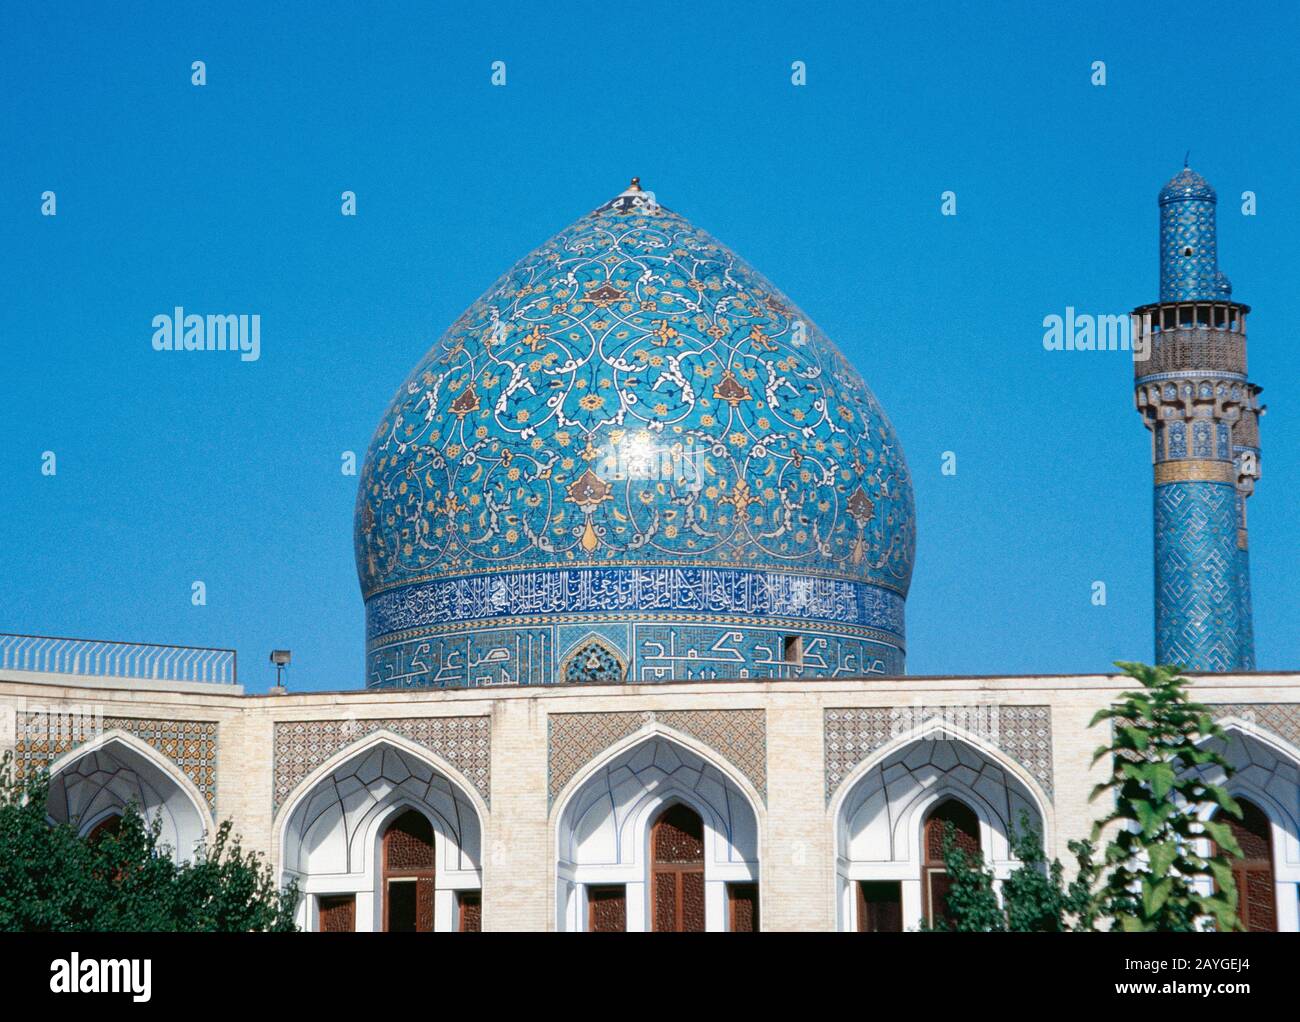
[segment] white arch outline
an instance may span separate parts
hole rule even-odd
[[[288,824],[293,812],[314,789],[320,781],[357,756],[369,753],[377,746],[385,744],[421,760],[431,769],[440,774],[459,790],[477,814],[481,841],[486,844],[487,823],[490,813],[488,805],[466,776],[435,752],[384,727],[370,733],[339,749],[310,772],[290,791],[274,817],[271,861],[282,871],[281,855]],[[486,859],[486,848],[482,852]]]
[[[620,739],[593,756],[564,786],[556,796],[550,812],[549,829],[556,829],[562,812],[577,791],[610,762],[625,752],[655,737],[660,737],[680,746],[693,755],[704,760],[735,784],[745,797],[757,821],[760,841],[766,824],[766,807],[761,795],[741,770],[710,746],[657,720],[651,720],[631,734]],[[759,847],[760,862],[764,850]]]
[[[197,812],[204,825],[203,830],[205,839],[215,820],[214,810],[209,808],[207,801],[192,780],[171,760],[159,751],[134,735],[120,728],[113,728],[63,754],[49,765],[48,771],[51,782],[61,773],[89,754],[100,751],[110,752],[112,744],[120,744],[129,752],[136,754],[164,773],[185,795]]]
[[[1036,778],[1005,752],[987,740],[941,717],[932,717],[916,727],[896,737],[875,751],[847,775],[836,788],[828,805],[828,814],[833,830],[834,847],[838,849],[838,836],[839,817],[844,803],[854,788],[874,769],[895,753],[918,741],[932,740],[936,734],[944,736],[942,740],[961,741],[987,757],[1018,780],[1032,797],[1043,827],[1042,841],[1045,851],[1054,848],[1055,806]]]
[[[445,780],[473,809],[478,829],[479,859],[476,870],[478,882],[474,889],[481,889],[486,873],[489,810],[485,801],[466,776],[435,752],[386,728],[380,728],[342,747],[306,775],[287,795],[273,822],[271,859],[278,876],[283,878],[293,873],[282,860],[286,837],[294,814],[312,794],[320,783],[341,767],[383,746],[416,759]],[[470,872],[447,865],[448,851],[453,844],[459,849],[460,841],[454,841],[447,830],[449,823],[437,812],[404,794],[391,801],[372,807],[362,819],[360,845],[367,852],[361,873],[376,885],[380,882],[377,857],[384,828],[397,812],[413,808],[429,820],[435,834],[436,876],[442,878]],[[309,928],[315,928],[315,895],[305,888],[298,912],[307,914],[300,920]],[[379,912],[378,890],[371,891],[373,912]]]
[[[1056,827],[1054,803],[1038,781],[1020,764],[996,745],[941,716],[933,716],[887,742],[850,771],[835,789],[826,807],[832,854],[832,899],[836,930],[841,931],[850,924],[857,905],[846,903],[841,851],[841,832],[847,821],[843,819],[845,807],[851,795],[868,776],[890,758],[918,742],[938,739],[962,742],[1020,783],[1038,816],[1043,847],[1049,858],[1053,855]],[[995,826],[986,797],[946,776],[943,781],[923,790],[913,798],[890,828],[891,845],[904,825],[911,826],[925,819],[925,814],[946,798],[955,798],[975,813],[980,824],[982,852],[986,858],[991,855],[994,845],[993,837],[1002,829]],[[1006,820],[1007,832],[1004,836],[1009,845],[1017,821]]]
[[[560,826],[564,813],[573,800],[598,773],[619,757],[643,744],[661,739],[682,749],[713,767],[740,792],[754,817],[757,866],[756,870],[761,916],[765,887],[762,874],[766,853],[767,812],[764,800],[743,772],[712,747],[653,718],[636,731],[620,739],[593,756],[562,788],[555,798],[548,819],[548,845],[550,849],[548,896],[548,927],[558,928],[558,883],[561,858]],[[676,802],[688,805],[710,825],[717,817],[710,807],[700,804],[698,798],[675,787],[666,793],[644,793],[633,811],[639,828],[650,817]],[[644,866],[648,858],[648,845],[642,851],[640,862]],[[647,831],[643,844],[649,840]]]

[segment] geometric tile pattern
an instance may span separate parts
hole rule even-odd
[[[1290,743],[1294,747],[1300,748],[1300,703],[1235,703],[1231,704],[1211,704],[1210,709],[1215,719],[1219,720],[1229,717],[1236,717],[1250,722]]]
[[[1236,491],[1232,485],[1200,481],[1169,484],[1155,487],[1156,627],[1156,662],[1181,665],[1188,670],[1219,672],[1253,669],[1253,651],[1246,642],[1242,619],[1243,606],[1239,590],[1241,564],[1237,547]]]
[[[343,748],[376,731],[388,730],[434,752],[460,771],[473,785],[486,802],[490,804],[490,749],[491,719],[487,716],[321,720],[276,722],[274,732],[274,785],[273,812],[278,812],[284,800],[307,775]]]
[[[749,780],[766,802],[766,714],[762,709],[735,710],[594,712],[549,714],[548,721],[548,796],[551,803],[574,776],[601,752],[647,725],[656,722],[697,739],[722,756]]]
[[[901,735],[914,731],[936,718],[959,727],[988,742],[1017,762],[1038,781],[1049,798],[1053,798],[1052,726],[1050,707],[1045,705],[1014,705],[974,704],[944,706],[840,708],[826,709],[824,719],[825,795],[828,803],[842,781],[876,751]]]
[[[1218,268],[1215,207],[1217,200],[1214,190],[1203,177],[1185,166],[1161,191],[1159,198],[1160,218],[1160,301],[1167,302],[1224,299],[1231,297],[1231,285]]]
[[[67,721],[57,715],[38,712],[18,713],[15,755],[15,776],[20,779],[48,766],[63,755],[108,731],[121,730],[141,740],[172,762],[193,782],[203,796],[209,809],[216,811],[216,772],[218,749],[218,724],[211,721],[184,721],[111,717],[95,718],[94,726],[83,729],[70,727]]]

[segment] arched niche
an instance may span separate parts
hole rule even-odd
[[[123,732],[110,732],[91,744],[66,755],[52,765],[47,813],[52,822],[72,824],[83,837],[120,815],[133,803],[150,823],[161,821],[160,839],[180,861],[189,860],[210,826],[210,815],[190,780],[153,748]]]
[[[1207,742],[1225,757],[1232,766],[1231,778],[1219,766],[1203,770],[1206,781],[1224,786],[1234,798],[1247,801],[1268,819],[1271,842],[1271,867],[1275,901],[1275,923],[1278,930],[1288,932],[1300,931],[1300,752],[1283,740],[1248,721],[1230,718],[1220,721],[1226,732],[1226,739]],[[1201,816],[1206,819],[1214,810],[1207,806],[1202,809]]]
[[[383,839],[391,824],[413,810],[425,817],[433,833],[434,861],[430,877],[434,887],[434,931],[477,929],[481,876],[482,822],[474,800],[448,767],[396,736],[373,736],[357,747],[343,752],[303,784],[281,813],[280,862],[284,877],[297,877],[304,894],[299,923],[306,929],[383,930],[387,907]]]
[[[556,806],[557,869],[557,927],[568,932],[602,928],[601,920],[613,920],[607,928],[636,932],[652,930],[653,828],[675,806],[683,807],[702,821],[702,867],[704,875],[705,930],[723,931],[756,925],[758,907],[759,824],[756,800],[744,781],[725,764],[667,734],[655,731],[616,748],[572,784]]]
[[[835,831],[838,927],[843,930],[916,928],[922,924],[927,907],[923,878],[935,864],[927,862],[926,823],[933,811],[952,799],[974,814],[977,845],[999,882],[1019,864],[1012,854],[1012,837],[1021,830],[1022,813],[1050,848],[1049,801],[1025,771],[991,746],[956,729],[926,729],[912,737],[904,736],[861,766],[844,784],[832,805]]]

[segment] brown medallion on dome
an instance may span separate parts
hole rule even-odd
[[[565,499],[575,504],[586,514],[592,513],[601,502],[611,498],[612,485],[599,477],[594,471],[589,468],[567,486]]]
[[[735,518],[738,523],[746,523],[750,517],[748,509],[751,504],[757,503],[761,504],[762,500],[753,494],[745,478],[739,478],[728,494],[718,498],[717,503],[721,505],[731,504],[735,510]]]
[[[606,283],[586,294],[585,300],[593,303],[598,307],[604,308],[626,297],[626,293]]]
[[[713,393],[714,398],[728,402],[734,408],[742,402],[752,399],[749,390],[739,383],[731,369],[727,369],[719,382],[714,386]]]
[[[522,338],[522,342],[528,345],[531,351],[535,353],[546,343],[546,327],[542,325],[535,325],[531,331]]]
[[[566,488],[566,500],[575,504],[587,517],[581,532],[580,545],[587,554],[593,553],[599,545],[599,534],[591,520],[591,515],[602,502],[612,498],[612,485],[599,477],[594,471],[588,468]]]
[[[679,336],[679,331],[673,327],[665,320],[661,320],[656,323],[655,329],[651,331],[651,335],[657,339],[651,342],[659,346],[665,346],[671,341]]]
[[[454,398],[450,405],[450,412],[461,418],[470,413],[478,410],[480,406],[479,398],[472,383],[467,388]]]
[[[853,546],[852,558],[853,564],[859,564],[864,560],[866,551],[866,541],[863,531],[874,515],[875,505],[862,487],[858,486],[850,496],[846,504],[846,508],[849,515],[858,525],[859,534]]]
[[[875,505],[860,485],[848,498],[847,507],[848,512],[860,528],[864,528],[874,515]]]

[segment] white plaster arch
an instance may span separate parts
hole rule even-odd
[[[137,737],[121,729],[112,729],[57,758],[50,766],[50,788],[47,815],[52,822],[73,823],[83,836],[109,815],[120,814],[129,803],[135,803],[148,822],[161,821],[160,840],[172,849],[173,854],[180,862],[192,859],[196,846],[206,838],[212,819],[205,799],[191,780],[168,758]]]
[[[586,889],[593,885],[625,885],[627,889],[627,923],[629,931],[649,930],[649,840],[651,825],[666,808],[681,803],[699,814],[704,824],[706,927],[711,930],[726,930],[726,884],[736,882],[757,883],[763,818],[762,799],[744,776],[706,745],[654,721],[600,753],[564,786],[551,813],[556,865],[556,927],[565,931],[586,929]]]
[[[356,924],[359,931],[382,928],[382,876],[379,851],[385,827],[399,813],[412,808],[426,817],[433,827],[435,848],[435,930],[453,930],[458,893],[479,890],[482,882],[482,845],[487,806],[459,772],[427,749],[384,729],[340,750],[299,784],[281,811],[276,831],[282,877],[297,877],[304,893],[299,922],[306,928],[316,929],[320,896],[350,894],[356,897]]]
[[[837,927],[844,930],[857,929],[856,882],[873,880],[899,882],[904,926],[910,928],[921,924],[922,827],[931,809],[946,798],[955,798],[974,812],[979,822],[981,847],[998,885],[1019,865],[1012,852],[1012,835],[1019,829],[1022,811],[1041,833],[1045,849],[1052,849],[1054,825],[1052,802],[1034,777],[997,747],[949,721],[935,718],[894,738],[851,772],[835,792],[828,808],[836,852]]]
[[[1224,786],[1231,795],[1251,801],[1268,817],[1271,825],[1271,841],[1278,929],[1285,932],[1300,932],[1300,750],[1275,734],[1250,721],[1237,717],[1230,717],[1217,721],[1227,733],[1227,742],[1219,742],[1221,752],[1235,769],[1230,779],[1220,766],[1202,770],[1206,781]],[[1210,819],[1214,810],[1213,805],[1204,805],[1197,811],[1201,819]]]

